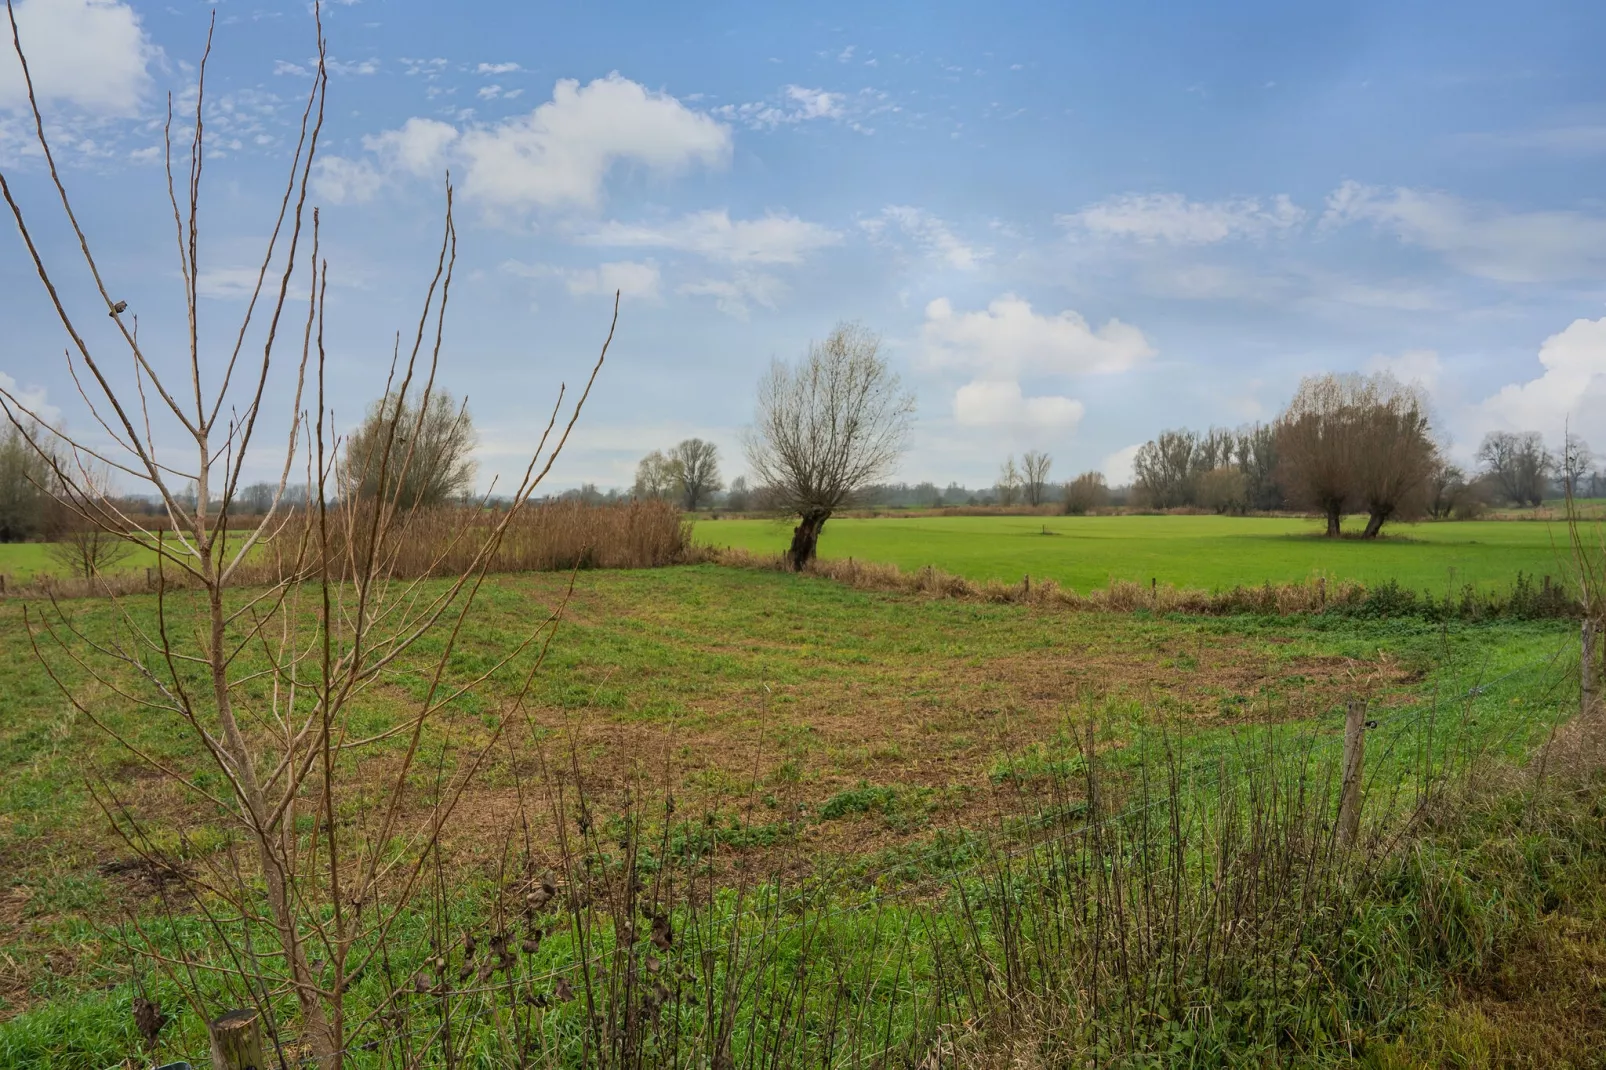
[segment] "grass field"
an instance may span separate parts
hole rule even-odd
[[[717,844],[743,873],[774,881],[831,873],[847,903],[872,890],[941,880],[989,830],[1003,832],[1079,775],[1078,731],[1091,725],[1115,792],[1170,766],[1223,776],[1283,740],[1331,764],[1342,739],[1344,699],[1365,696],[1375,722],[1367,772],[1380,797],[1412,790],[1431,769],[1470,756],[1519,758],[1577,705],[1576,625],[1568,621],[1431,622],[1330,616],[1201,618],[1085,613],[855,589],[819,577],[702,565],[644,570],[584,572],[534,688],[530,718],[480,772],[443,839],[468,886],[490,890],[506,838],[520,821],[537,857],[554,864],[555,819],[530,801],[537,752],[573,762],[597,813],[618,815],[643,794],[674,797],[677,843]],[[116,1063],[129,1044],[130,967],[112,926],[129,911],[150,910],[151,891],[90,797],[95,782],[142,816],[150,834],[196,858],[228,842],[200,798],[144,768],[62,699],[33,656],[20,602],[0,602],[0,961],[0,1065],[95,1068]],[[1543,524],[1424,525],[1406,539],[1368,545],[1306,539],[1302,524],[1197,517],[838,520],[827,528],[825,552],[939,566],[979,578],[1029,572],[1091,587],[1108,582],[1079,553],[1189,587],[1307,576],[1309,560],[1377,567],[1381,554],[1418,569],[1400,578],[1429,587],[1432,571],[1463,561],[1484,584],[1523,571],[1558,572]],[[469,680],[561,599],[568,576],[539,573],[491,577],[447,672],[451,680]],[[174,718],[136,708],[109,689],[134,682],[115,673],[101,686],[59,656],[56,670],[88,692],[106,726],[172,768],[204,768],[193,734]],[[421,742],[422,766],[445,778],[492,726],[529,666],[524,658],[455,702]],[[352,708],[354,732],[371,735],[396,725],[403,696],[420,694],[435,636]],[[155,599],[137,595],[121,603],[76,599],[66,606],[89,641],[108,642],[122,618],[149,629]],[[767,550],[783,544],[785,528],[752,520],[701,524],[698,535]],[[831,932],[851,964],[854,943],[911,916],[847,915]],[[190,1015],[174,1031],[174,1053],[194,1057],[204,1038]],[[153,923],[172,939],[202,939],[205,933],[184,917]],[[572,968],[575,951],[554,940],[541,968]],[[406,742],[400,735],[363,760],[383,770]],[[396,953],[422,955],[427,937],[420,927]],[[196,595],[180,591],[168,604],[181,618]],[[163,1005],[181,1002],[170,984]]]
[[[972,579],[1017,582],[1026,574],[1084,591],[1118,580],[1210,589],[1306,580],[1317,574],[1371,584],[1392,579],[1407,587],[1438,592],[1470,582],[1488,588],[1508,586],[1519,571],[1532,576],[1566,576],[1572,569],[1566,526],[1559,522],[1490,521],[1391,525],[1380,541],[1326,540],[1313,520],[1197,516],[995,517],[840,518],[829,521],[820,540],[819,555],[894,564],[911,571],[928,565]],[[705,544],[778,554],[786,548],[791,528],[785,522],[751,519],[699,521],[694,538]]]

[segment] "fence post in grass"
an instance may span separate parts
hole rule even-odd
[[[237,1009],[225,1013],[209,1023],[209,1029],[213,1070],[267,1070],[263,1056],[261,1031],[258,1012],[254,1009]]]
[[[1581,714],[1589,714],[1594,706],[1597,692],[1596,655],[1597,624],[1595,620],[1587,618],[1582,622],[1581,633]]]
[[[1367,704],[1365,699],[1350,699],[1346,704],[1346,713],[1341,790],[1339,805],[1338,828],[1340,842],[1347,847],[1353,845],[1358,837],[1360,825],[1364,763],[1365,714]]]

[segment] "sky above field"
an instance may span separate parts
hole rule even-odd
[[[1606,6],[1597,2],[969,4],[551,4],[363,0],[323,8],[332,74],[325,137],[313,183],[329,265],[329,389],[339,419],[348,425],[381,388],[395,333],[414,322],[438,243],[446,170],[457,184],[459,259],[441,381],[468,400],[481,432],[481,482],[524,466],[560,382],[582,379],[607,331],[612,292],[623,291],[616,346],[554,484],[628,485],[641,454],[695,434],[720,444],[727,478],[742,472],[739,430],[751,420],[754,385],[771,358],[794,359],[843,319],[881,331],[889,358],[918,398],[918,421],[901,478],[989,484],[1007,452],[1046,448],[1060,477],[1093,467],[1124,479],[1134,447],[1162,429],[1271,419],[1307,373],[1387,369],[1428,389],[1452,453],[1465,460],[1488,429],[1576,430],[1606,451]],[[68,182],[113,291],[141,313],[141,338],[171,368],[184,365],[182,292],[159,152],[167,95],[190,107],[210,8],[186,2],[21,0],[17,17]],[[316,48],[307,4],[219,2],[210,73],[201,290],[206,369],[218,375],[277,206]],[[61,355],[65,340],[9,220],[0,247],[0,374],[71,428],[90,425]],[[0,56],[0,163],[67,281],[83,283],[23,114],[18,66]],[[269,391],[289,397],[281,366]]]

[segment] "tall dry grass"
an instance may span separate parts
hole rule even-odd
[[[527,505],[514,517],[497,545],[488,571],[500,573],[661,567],[699,558],[690,539],[690,523],[673,504],[653,499],[618,505],[594,505],[569,501]],[[376,552],[385,557],[395,579],[456,576],[471,566],[502,513],[470,507],[443,506],[416,510],[393,528]],[[297,549],[319,544],[312,527],[320,522],[317,512],[305,511],[289,515],[241,572],[242,585],[265,585],[289,579],[300,557],[299,579],[314,579],[327,567],[333,579],[347,580],[352,561],[370,549],[364,540],[373,527],[369,506],[361,504],[329,510],[326,567]],[[185,576],[143,567],[96,577],[37,576],[24,582],[0,576],[0,597],[106,597],[190,586]]]

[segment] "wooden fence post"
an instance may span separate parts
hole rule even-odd
[[[254,1009],[238,1009],[227,1012],[209,1023],[213,1070],[266,1070],[258,1012]]]
[[[1364,771],[1365,725],[1366,699],[1350,699],[1346,705],[1346,714],[1341,791],[1338,820],[1338,832],[1341,844],[1352,846],[1359,836]]]
[[[1597,686],[1596,659],[1596,621],[1585,618],[1581,628],[1581,714],[1589,714],[1595,705]]]

